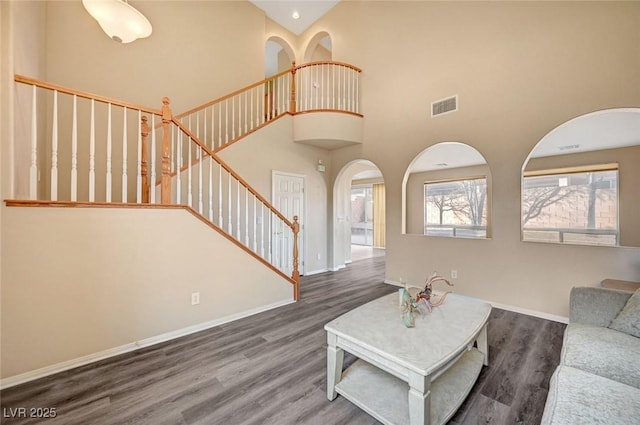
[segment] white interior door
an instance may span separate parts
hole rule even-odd
[[[272,202],[275,208],[279,210],[286,218],[293,222],[293,217],[297,215],[300,223],[300,229],[298,237],[299,257],[299,264],[298,266],[300,274],[304,274],[304,260],[305,256],[304,243],[304,207],[305,201],[304,197],[305,177],[302,175],[273,171],[272,178]],[[281,268],[286,269],[290,275],[293,270],[293,241],[290,232],[279,229],[275,226],[272,240],[273,242],[272,251]]]

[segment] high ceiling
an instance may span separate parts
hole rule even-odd
[[[268,17],[293,33],[299,35],[307,29],[316,21],[337,4],[339,0],[277,0],[273,1],[253,0],[249,1],[264,11]],[[293,18],[294,11],[300,16],[297,20]]]

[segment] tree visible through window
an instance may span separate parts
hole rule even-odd
[[[424,234],[434,236],[462,237],[473,238],[486,238],[487,183],[485,178],[472,179],[437,182],[425,182],[424,187]]]
[[[523,183],[522,206],[523,240],[528,241],[553,242],[594,245],[618,245],[618,169],[611,169],[575,172],[565,170],[561,173],[557,173],[552,170],[525,174]]]

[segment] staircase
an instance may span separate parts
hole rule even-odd
[[[23,190],[16,190],[16,199],[6,201],[7,206],[69,206],[166,208],[170,206],[186,209],[292,284],[295,301],[299,299],[298,244],[298,217],[286,217],[216,154],[221,150],[287,114],[328,111],[359,115],[359,69],[347,64],[332,62],[317,62],[299,66],[177,115],[172,114],[169,98],[163,98],[162,107],[158,109],[132,104],[22,76],[16,76],[17,128],[15,137],[30,141],[29,170],[16,166],[16,180],[26,182]]]

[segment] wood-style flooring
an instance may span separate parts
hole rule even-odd
[[[393,286],[384,284],[384,256],[353,262],[346,269],[302,278],[300,302],[174,340],[4,390],[0,394],[2,410],[1,424],[94,425],[110,424],[187,425],[203,424],[212,425],[370,425],[378,422],[340,396],[331,403],[326,399],[326,337],[323,325],[348,310],[396,290]],[[490,366],[484,368],[468,399],[452,419],[449,425],[494,424],[539,424],[547,393],[549,379],[559,360],[564,325],[494,308],[489,323]],[[55,408],[57,416],[49,419],[9,418],[20,407]],[[348,354],[345,358],[345,368],[355,360]]]

